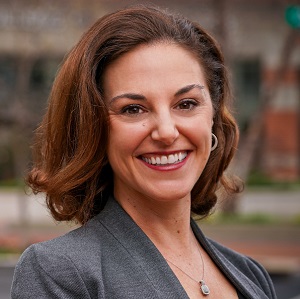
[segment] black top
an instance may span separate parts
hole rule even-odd
[[[246,297],[245,297],[237,290],[238,299],[246,299]]]

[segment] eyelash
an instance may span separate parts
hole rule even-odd
[[[131,105],[127,105],[121,109],[120,113],[123,114],[130,116],[136,116],[145,112],[146,112],[146,109],[143,107],[139,105],[135,104],[129,104]],[[194,109],[195,107],[199,106],[199,102],[193,99],[183,99],[185,100],[181,100],[177,105],[176,103],[175,109],[185,111],[190,111]],[[184,105],[188,105],[188,107],[187,108],[181,107]]]
[[[132,116],[137,115],[143,112],[145,112],[145,109],[139,105],[133,104],[131,104],[126,106],[121,109],[121,114],[125,114],[130,115]],[[134,108],[136,112],[133,112],[133,110]],[[131,108],[131,113],[130,111]],[[136,111],[139,110],[138,112]]]
[[[180,101],[177,106],[176,108],[181,110],[185,110],[189,111],[194,109],[195,107],[199,106],[199,102],[193,99],[185,99],[181,101]],[[181,104],[182,105],[186,105],[187,104],[190,106],[187,109],[182,107],[182,109],[180,109]]]

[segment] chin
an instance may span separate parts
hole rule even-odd
[[[161,189],[159,193],[156,192],[150,197],[156,200],[166,202],[177,201],[185,198],[190,198],[191,190],[181,190],[183,189],[177,190],[172,189],[168,188],[170,189]]]

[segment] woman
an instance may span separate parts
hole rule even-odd
[[[276,298],[273,287],[267,272],[256,262],[205,238],[191,217],[191,212],[203,216],[207,216],[217,201],[216,192],[219,186],[232,193],[239,189],[235,184],[225,179],[224,172],[233,156],[238,140],[237,125],[227,109],[230,92],[222,55],[214,40],[199,25],[152,7],[136,6],[103,17],[84,35],[65,60],[53,86],[47,113],[37,134],[36,157],[35,165],[28,177],[28,183],[35,192],[46,192],[48,208],[56,220],[77,220],[81,227],[59,238],[31,246],[23,254],[16,268],[12,289],[12,298],[201,298],[205,296],[212,298]]]

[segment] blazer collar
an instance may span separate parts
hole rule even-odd
[[[115,199],[111,196],[106,204],[104,209],[96,218],[116,239],[132,258],[135,264],[142,268],[145,274],[145,279],[148,279],[156,291],[157,298],[178,298],[187,299],[189,298],[179,281],[159,251],[152,242],[142,230],[123,209]],[[196,223],[191,219],[191,226],[196,237],[199,242],[216,264],[239,291],[245,296],[250,299],[268,299],[261,289],[256,286],[253,282],[238,269],[219,251],[208,241]]]
[[[246,298],[253,299],[268,299],[267,295],[252,281],[232,263],[216,248],[212,245],[204,235],[198,226],[195,221],[191,220],[191,226],[195,235],[199,242],[202,246],[207,252],[212,259],[221,270],[232,283]]]
[[[122,208],[113,197],[110,197],[104,209],[96,218],[115,238],[131,257],[135,265],[142,268],[145,275],[145,279],[148,279],[155,290],[156,298],[153,292],[153,298],[168,299],[178,298],[187,299],[189,298],[179,281],[161,254],[152,242],[142,230]]]

